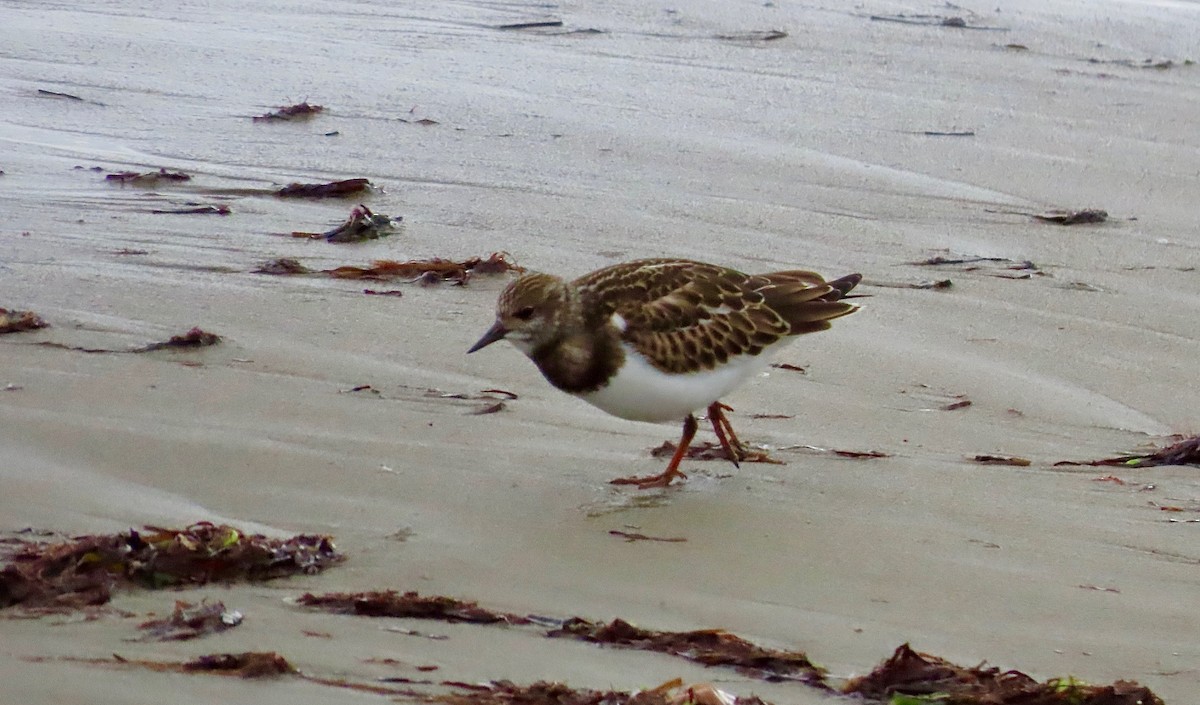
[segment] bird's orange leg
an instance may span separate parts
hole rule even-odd
[[[739,461],[746,456],[745,448],[738,438],[730,422],[723,412],[727,410],[733,412],[732,408],[718,401],[711,404],[708,408],[708,417],[723,449],[734,466],[740,468]]]
[[[686,479],[687,475],[678,469],[698,429],[698,423],[694,415],[690,414],[684,420],[681,439],[672,458],[665,471],[659,475],[635,477],[618,478],[610,481],[610,484],[623,485],[631,484],[643,489],[667,487],[675,477]]]

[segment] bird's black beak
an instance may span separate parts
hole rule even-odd
[[[493,326],[466,352],[469,354],[475,352],[493,343],[505,338],[509,331],[498,319]]]

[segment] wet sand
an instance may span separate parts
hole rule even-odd
[[[788,704],[824,701],[804,686],[764,683],[670,658],[546,640],[514,630],[408,623],[444,642],[383,631],[381,622],[300,612],[284,601],[305,591],[395,589],[454,595],[513,612],[626,619],[659,629],[725,628],[763,645],[804,650],[838,677],[866,672],[903,642],[953,660],[1102,683],[1134,678],[1171,703],[1188,703],[1200,687],[1194,596],[1200,583],[1195,531],[1200,489],[1196,468],[1054,468],[1053,462],[1104,457],[1200,429],[1196,400],[1200,246],[1194,207],[1200,176],[1197,75],[1196,4],[1058,1],[968,16],[976,30],[871,21],[870,15],[946,13],[945,7],[878,2],[843,10],[774,4],[489,4],[292,3],[284,5],[106,3],[86,10],[40,1],[5,5],[0,21],[0,306],[36,310],[54,327],[0,338],[0,530],[31,526],[74,534],[217,520],[272,533],[332,533],[351,560],[322,575],[240,587],[119,595],[113,606],[142,615],[207,595],[247,614],[245,625],[217,637],[175,644],[128,644],[139,618],[0,620],[0,683],[13,702],[341,702],[378,697],[315,686],[111,670],[27,657],[184,657],[221,651],[278,650],[307,672],[355,676],[419,676],[416,665],[438,665],[437,679],[563,680],[577,687],[634,689],[680,676]],[[363,296],[363,282],[263,276],[250,271],[267,258],[295,257],[314,269],[384,259],[482,256],[499,249],[531,268],[572,275],[636,256],[687,256],[752,270],[810,267],[830,276],[864,272],[865,309],[780,355],[808,374],[776,370],[727,398],[744,441],[767,446],[786,466],[688,463],[689,483],[660,493],[611,488],[608,478],[662,468],[647,452],[679,429],[620,421],[556,391],[511,347],[462,354],[489,324],[503,277],[477,277],[466,287],[402,285],[402,298]],[[286,237],[291,230],[327,230],[343,220],[354,202],[277,200],[243,190],[362,176],[384,188],[364,201],[375,211],[405,217],[404,232],[366,244],[338,245]],[[226,341],[199,352],[96,356],[32,343],[125,348],[167,338],[198,324]],[[108,184],[91,166],[112,170],[183,169],[193,181],[149,189]],[[906,263],[957,254],[1035,262],[1039,270],[933,268]],[[483,403],[428,396],[427,389],[469,393],[496,386],[520,394],[501,414],[469,415]],[[1061,228],[1021,214],[1090,206],[1110,212],[1109,223]],[[255,124],[250,117],[304,98],[328,110],[306,123]],[[550,16],[598,33],[496,30],[495,25]],[[189,201],[228,203],[229,217],[148,213]],[[966,459],[978,453],[1023,455],[1030,467],[981,466]],[[797,446],[888,452],[876,460],[844,459]],[[607,532],[628,529],[685,543],[626,543]],[[776,41],[715,39],[716,34],[786,29]],[[882,286],[947,278],[954,287],[935,291]],[[395,658],[413,667],[369,665],[366,658]],[[1144,59],[1175,61],[1169,69],[1141,68]],[[379,395],[344,393],[368,383]]]

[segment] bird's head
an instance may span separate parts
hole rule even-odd
[[[523,276],[509,284],[500,295],[497,305],[495,324],[467,351],[472,353],[502,339],[506,339],[528,356],[561,337],[567,327],[568,317],[573,309],[571,289],[561,278],[546,274],[535,273]]]

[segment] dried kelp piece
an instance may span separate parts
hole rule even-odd
[[[204,655],[187,662],[166,661],[143,659],[129,659],[114,653],[111,658],[88,658],[60,657],[54,660],[60,661],[121,668],[137,667],[159,672],[194,674],[207,674],[245,678],[291,677],[321,685],[377,694],[420,699],[423,695],[410,690],[350,681],[344,678],[323,677],[302,673],[285,658],[276,652],[242,652]],[[27,661],[42,662],[50,659],[38,657],[26,657]]]
[[[1102,223],[1108,220],[1108,213],[1100,209],[1083,209],[1074,211],[1056,211],[1043,214],[1034,214],[1030,216],[1042,222],[1053,223],[1066,226],[1080,224]]]
[[[786,446],[778,449],[783,451],[794,450],[803,450],[826,454],[832,454],[841,457],[856,459],[870,459],[891,457],[891,454],[879,451],[861,451],[825,448],[813,445],[805,444],[800,445]]]
[[[474,274],[523,273],[525,269],[514,263],[509,254],[502,252],[495,252],[487,257],[474,257],[459,261],[438,258],[401,262],[390,260],[377,260],[369,267],[343,266],[327,270],[311,270],[293,258],[283,258],[269,261],[256,268],[253,272],[276,275],[321,274],[336,278],[384,280],[396,278],[425,284],[450,281],[463,286]]]
[[[425,393],[425,397],[431,397],[445,399],[480,400],[491,400],[495,399],[506,400],[515,400],[519,398],[517,394],[506,390],[498,389],[487,389],[481,390],[477,393],[451,392],[445,392],[439,389],[433,388],[428,388]]]
[[[608,534],[622,538],[631,543],[641,541],[676,543],[686,542],[688,540],[683,537],[657,537],[635,532],[629,532],[621,530],[610,530]]]
[[[1197,62],[1192,59],[1185,59],[1181,61],[1176,61],[1168,59],[1159,59],[1148,58],[1140,61],[1131,59],[1116,59],[1108,60],[1096,58],[1088,58],[1086,62],[1094,64],[1109,64],[1132,68],[1164,70],[1173,68],[1179,66],[1194,66]]]
[[[991,465],[1006,465],[1024,467],[1031,465],[1031,461],[1025,458],[1014,456],[1003,456],[984,454],[978,454],[971,459],[977,463]]]
[[[996,31],[1008,31],[1008,28],[1002,27],[970,24],[966,18],[959,16],[949,16],[918,14],[913,15],[898,14],[898,15],[871,15],[869,20],[918,25],[947,27],[973,30]]]
[[[625,691],[602,691],[573,688],[561,683],[543,681],[524,686],[503,680],[481,685],[464,683],[442,682],[445,685],[458,688],[461,692],[432,696],[428,701],[448,705],[768,705],[755,696],[736,697],[707,683],[684,685],[680,679],[674,679],[655,688],[632,693]]]
[[[930,289],[937,290],[942,290],[952,288],[953,284],[952,280],[948,279],[941,280],[924,280],[916,283],[906,282],[876,281],[864,282],[877,287],[911,289],[926,290]]]
[[[163,349],[174,348],[192,348],[212,346],[220,343],[222,339],[219,335],[205,331],[198,327],[194,327],[184,334],[173,336],[166,341],[153,343],[129,350],[128,352],[146,352]]]
[[[274,275],[292,275],[313,273],[313,271],[303,265],[296,258],[280,258],[266,262],[252,271],[258,273]]]
[[[383,214],[375,214],[366,206],[361,204],[353,208],[347,220],[338,226],[315,237],[323,237],[326,241],[335,243],[356,242],[377,239],[391,235],[402,221],[402,217],[393,217]],[[294,236],[303,236],[314,237],[311,233],[293,233]]]
[[[91,348],[80,346],[73,346],[53,341],[43,341],[36,344],[43,346],[86,353],[99,354],[142,353],[163,349],[178,349],[210,346],[220,343],[222,337],[195,327],[183,334],[174,336],[166,341],[157,342],[129,349],[123,350],[104,348]]]
[[[14,605],[75,607],[107,603],[115,588],[137,586],[151,588],[243,580],[267,580],[299,573],[313,574],[345,559],[327,535],[297,535],[285,540],[245,534],[235,527],[201,522],[183,529],[146,527],[142,533],[135,530],[112,535],[87,535],[56,544],[30,543],[23,546],[0,572],[0,608]]]
[[[309,118],[323,111],[325,107],[318,105],[310,104],[306,101],[300,103],[288,106],[281,107],[274,111],[253,117],[253,121],[257,122],[284,121]]]
[[[244,616],[239,612],[227,610],[222,601],[210,602],[203,600],[199,605],[182,601],[176,601],[172,615],[166,618],[149,620],[139,625],[139,629],[147,632],[138,640],[145,641],[176,641],[189,640],[228,630],[241,624]]]
[[[373,617],[398,617],[484,624],[503,622],[510,624],[528,624],[529,620],[519,615],[497,612],[480,607],[477,603],[444,596],[432,596],[424,597],[413,591],[402,593],[393,590],[353,593],[330,593],[322,595],[305,594],[297,600],[298,604],[327,611]]]
[[[565,26],[563,20],[542,20],[540,21],[532,21],[520,22],[497,25],[493,28],[501,30],[518,30],[559,27]]]
[[[105,176],[105,180],[127,184],[131,183],[140,185],[155,184],[161,181],[175,181],[179,182],[191,180],[191,176],[183,172],[168,172],[165,168],[161,168],[157,171],[147,172],[142,173],[130,171],[111,173]]]
[[[316,184],[294,183],[288,185],[275,192],[275,196],[284,197],[317,198],[341,198],[370,192],[375,188],[367,178],[352,178],[333,182]]]
[[[715,39],[726,41],[759,41],[763,42],[781,39],[789,36],[786,31],[778,30],[757,30],[751,31],[718,34],[714,35]]]
[[[1172,465],[1189,465],[1200,466],[1200,436],[1195,436],[1188,438],[1184,438],[1164,448],[1149,453],[1120,456],[1091,461],[1062,461],[1055,463],[1055,466],[1075,465],[1102,466],[1149,467]]]
[[[72,94],[44,89],[38,89],[37,94],[50,97],[63,98],[78,101],[83,101],[84,99],[78,96]]]
[[[377,279],[399,278],[411,281],[419,281],[423,283],[449,281],[463,286],[474,273],[525,272],[524,268],[520,267],[511,261],[505,253],[497,252],[486,258],[474,257],[466,260],[456,261],[438,258],[400,262],[389,260],[376,260],[371,267],[342,266],[322,272],[336,278],[360,279],[358,278]]]
[[[1149,689],[1129,681],[1120,681],[1108,686],[1087,685],[1073,679],[1054,679],[1039,683],[1026,674],[1013,670],[1001,672],[999,668],[979,666],[972,668],[958,666],[943,659],[914,651],[907,643],[897,648],[893,655],[868,675],[850,680],[842,689],[843,693],[891,703],[942,703],[958,705],[1163,705],[1162,701]]]
[[[151,209],[149,212],[153,214],[205,214],[228,215],[232,212],[230,206],[223,204],[205,204],[193,203],[180,208],[168,209]]]
[[[246,678],[256,678],[294,674],[298,672],[284,657],[274,652],[244,652],[237,654],[230,653],[206,655],[182,664],[182,670],[186,672],[204,671]]]
[[[576,617],[565,621],[560,628],[549,631],[546,635],[552,638],[568,638],[619,647],[671,654],[707,666],[731,666],[748,675],[759,678],[801,681],[819,687],[824,686],[824,670],[812,663],[804,653],[782,651],[760,647],[737,636],[719,629],[673,632],[642,629],[620,619],[604,624]]]
[[[1017,270],[1038,270],[1037,266],[1031,261],[1027,260],[1021,261],[998,257],[987,257],[966,255],[958,257],[946,257],[938,255],[924,260],[909,262],[908,264],[923,266],[965,265],[962,271],[973,271],[980,268],[979,263],[995,263],[1007,265],[1004,269]]]
[[[698,443],[693,443],[688,448],[685,458],[690,460],[709,461],[713,460],[730,461],[728,454],[720,444],[709,441]],[[737,462],[776,464],[774,465],[782,465],[786,462],[771,457],[766,451],[749,448],[745,448]],[[658,458],[674,456],[677,446],[669,440],[649,451],[652,457]]]
[[[48,323],[34,312],[30,311],[12,310],[0,308],[0,334],[4,334],[38,329],[48,327]]]

